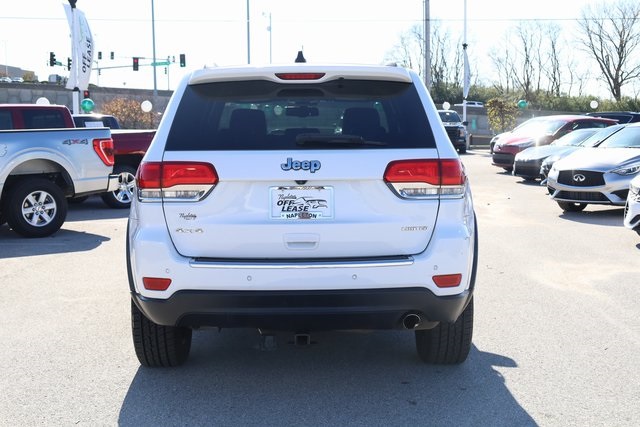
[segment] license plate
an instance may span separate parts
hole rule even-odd
[[[289,187],[270,187],[271,219],[287,220],[292,221],[313,219],[314,220],[324,220],[333,218],[333,206],[334,202],[333,191],[333,187],[315,186],[293,186]]]

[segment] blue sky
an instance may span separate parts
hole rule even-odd
[[[245,64],[247,60],[247,37],[246,0],[193,0],[189,2],[170,0],[127,1],[123,0],[77,0],[77,7],[85,13],[92,31],[97,51],[103,51],[102,67],[124,67],[103,70],[99,77],[94,71],[91,82],[102,86],[153,88],[153,68],[143,66],[137,73],[131,70],[132,56],[144,57],[140,64],[152,62],[151,4],[155,6],[156,58],[178,57],[182,53],[186,55],[187,68],[180,68],[177,63],[171,66],[167,75],[162,67],[157,69],[157,89],[173,89],[179,79],[187,70],[204,66]],[[255,64],[269,63],[270,37],[273,63],[292,62],[297,51],[303,48],[308,61],[336,63],[340,62],[378,64],[383,62],[384,56],[398,41],[402,32],[423,21],[424,0],[373,1],[369,0],[250,0],[251,62]],[[54,51],[58,60],[65,63],[71,51],[68,26],[62,6],[68,2],[46,0],[4,2],[0,19],[0,62],[33,70],[42,81],[50,74],[66,74],[66,69],[47,66],[49,52]],[[467,0],[469,54],[480,73],[486,66],[487,51],[500,42],[506,28],[521,19],[551,19],[562,25],[569,25],[577,17],[586,0],[539,0],[535,2],[492,0]],[[455,38],[462,33],[464,0],[430,0],[431,19],[443,21]],[[108,59],[111,51],[116,55],[114,60]],[[272,32],[268,31],[270,15]]]

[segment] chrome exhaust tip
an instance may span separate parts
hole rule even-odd
[[[409,329],[410,330],[415,329],[419,326],[422,321],[421,317],[419,315],[411,313],[412,314],[408,314],[403,318],[402,323],[405,329]]]

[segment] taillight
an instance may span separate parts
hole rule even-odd
[[[197,201],[202,199],[214,188],[218,181],[218,175],[212,164],[203,162],[145,162],[141,163],[136,176],[139,201],[156,201],[161,199],[165,201]]]
[[[114,166],[114,147],[113,140],[109,138],[110,139],[93,139],[93,148],[103,163],[107,166]]]
[[[455,197],[461,197],[465,190],[466,176],[462,164],[459,159],[417,159],[394,161],[388,164],[384,174],[384,180],[401,198],[416,199],[435,198],[444,196]]]

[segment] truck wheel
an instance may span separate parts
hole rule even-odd
[[[136,169],[128,165],[116,165],[114,168],[114,173],[118,174],[118,188],[112,192],[102,193],[101,197],[105,204],[112,208],[121,209],[129,208],[135,191],[135,179]]]
[[[419,357],[426,363],[437,364],[458,364],[465,361],[470,350],[472,340],[473,324],[473,297],[465,309],[459,317],[454,323],[441,322],[435,328],[426,330],[416,330],[415,334],[416,346]]]
[[[562,210],[568,212],[578,212],[582,211],[586,208],[587,204],[585,203],[564,202],[558,201],[557,203]]]
[[[67,212],[67,201],[62,190],[55,184],[49,180],[38,178],[30,178],[20,182],[8,193],[3,208],[3,212],[10,227],[17,233],[25,237],[46,237],[60,229],[66,218]]]
[[[157,325],[146,317],[131,300],[132,328],[133,341],[136,354],[139,361],[143,366],[152,367],[173,367],[178,366],[184,363],[188,357],[190,351],[192,335],[192,329],[186,328]]]

